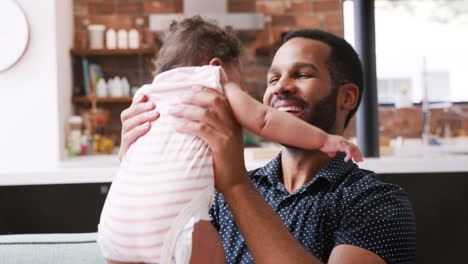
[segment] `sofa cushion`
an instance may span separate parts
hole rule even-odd
[[[0,263],[19,264],[31,263],[40,264],[73,264],[78,263],[103,264],[107,263],[100,253],[96,243],[96,233],[73,233],[71,234],[35,234],[13,235],[0,235]]]

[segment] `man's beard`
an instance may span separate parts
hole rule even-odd
[[[307,104],[310,105],[303,114],[302,119],[308,123],[321,129],[328,133],[331,133],[336,121],[337,110],[336,108],[337,102],[336,102],[338,91],[335,87],[330,94],[318,102],[314,105]]]
[[[295,101],[301,105],[306,107],[305,111],[302,115],[298,117],[310,124],[319,128],[328,133],[331,133],[336,121],[337,109],[336,110],[338,90],[336,87],[330,92],[330,94],[318,102],[316,104],[312,105],[304,100],[285,94],[277,96],[284,100]],[[287,148],[299,150],[300,148],[288,145],[281,144]],[[297,135],[303,137],[307,137],[307,135]]]

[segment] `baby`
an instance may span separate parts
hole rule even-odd
[[[183,99],[194,93],[200,87],[207,87],[225,94],[236,118],[242,126],[259,135],[279,143],[308,149],[318,149],[331,155],[337,152],[347,152],[345,160],[361,161],[361,154],[357,148],[342,137],[328,134],[292,115],[267,106],[255,100],[240,89],[238,85],[241,79],[239,58],[240,43],[232,33],[205,21],[198,17],[194,17],[172,24],[158,55],[156,66],[156,76],[152,84],[143,86],[134,97],[143,94],[147,95],[149,101],[156,102],[161,116],[152,125],[150,131],[140,138],[132,145],[123,159],[117,175],[114,179],[103,209],[98,230],[98,244],[104,256],[109,263],[134,262],[172,264],[184,264],[196,262],[192,256],[192,232],[196,223],[200,221],[211,221],[208,212],[214,192],[214,176],[211,152],[207,144],[193,135],[178,133],[173,129],[179,120],[170,115],[170,111],[183,103]],[[221,256],[221,260],[212,257],[212,263],[223,263],[223,254],[219,239],[213,239],[216,249],[196,254]]]

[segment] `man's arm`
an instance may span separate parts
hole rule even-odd
[[[234,186],[225,190],[223,196],[228,205],[252,255],[256,263],[266,263],[270,264],[281,263],[304,263],[317,264],[322,262],[305,249],[294,237],[285,226],[281,219],[264,199],[251,182],[245,184]]]
[[[352,264],[356,263],[371,264],[386,264],[386,261],[376,254],[372,252],[362,248],[351,245],[343,244],[335,247],[332,251],[329,259],[328,264]]]
[[[285,226],[280,218],[266,202],[252,184],[246,184],[243,186],[238,186],[224,192],[223,196],[229,206],[237,224],[253,256],[256,263],[321,263],[318,259],[309,252],[296,240]],[[352,264],[356,263],[365,264],[386,264],[386,262],[378,255],[368,250],[352,245],[343,244],[335,247],[332,251],[327,264]]]

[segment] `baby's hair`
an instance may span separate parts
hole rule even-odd
[[[190,66],[200,66],[208,64],[212,58],[218,58],[227,64],[239,57],[241,48],[240,42],[232,30],[228,29],[223,29],[219,26],[213,23],[206,21],[199,16],[195,16],[178,22],[175,21],[170,25],[169,30],[166,34],[162,45],[157,55],[155,66],[155,75],[160,73],[177,67]]]

